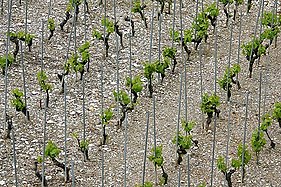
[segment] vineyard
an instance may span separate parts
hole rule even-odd
[[[279,0],[200,0],[54,0],[0,0],[0,66],[1,70],[0,87],[0,186],[88,186],[133,187],[174,186],[215,187],[223,186],[268,187],[281,187],[281,62],[280,57],[281,5]]]

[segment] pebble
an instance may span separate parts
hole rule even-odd
[[[0,185],[5,185],[6,184],[4,180],[1,180],[0,183]]]

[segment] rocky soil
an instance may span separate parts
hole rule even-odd
[[[17,88],[23,89],[22,67],[19,61],[11,66],[8,73],[8,101],[7,110],[9,115],[13,116],[17,170],[19,186],[41,186],[33,170],[33,162],[43,151],[43,129],[45,110],[39,107],[45,96],[37,83],[36,74],[41,68],[41,61],[53,87],[50,97],[50,106],[46,111],[46,140],[52,140],[62,149],[59,159],[63,161],[66,153],[68,165],[74,164],[75,186],[101,186],[102,164],[104,164],[105,186],[124,186],[124,153],[125,127],[117,128],[117,106],[115,105],[115,116],[106,129],[110,139],[105,146],[100,146],[102,128],[99,124],[102,102],[105,109],[115,104],[112,93],[117,87],[117,71],[119,66],[120,88],[124,88],[125,78],[130,75],[129,66],[130,60],[132,64],[132,75],[141,75],[146,85],[142,63],[149,60],[150,33],[152,29],[152,38],[151,61],[158,60],[160,38],[160,49],[173,45],[168,31],[172,26],[173,16],[165,13],[163,17],[162,28],[159,35],[159,23],[155,12],[153,29],[150,24],[153,7],[157,9],[157,4],[146,1],[145,15],[148,19],[148,26],[146,30],[139,15],[131,15],[135,21],[136,34],[131,39],[131,61],[130,57],[130,23],[123,20],[126,16],[130,16],[130,1],[121,0],[116,2],[116,18],[124,35],[124,46],[117,55],[115,33],[110,36],[109,57],[104,58],[103,43],[92,38],[92,29],[103,30],[100,21],[104,13],[104,6],[98,6],[99,0],[89,1],[90,10],[85,26],[82,4],[76,27],[76,46],[80,46],[86,39],[91,43],[91,57],[90,72],[85,72],[85,114],[86,136],[90,140],[89,151],[90,161],[84,162],[82,153],[78,149],[77,143],[70,135],[75,131],[82,139],[83,131],[83,85],[81,81],[77,81],[74,73],[67,77],[67,90],[66,101],[67,149],[64,153],[64,97],[61,91],[61,85],[56,74],[62,71],[65,63],[71,23],[66,24],[67,31],[60,31],[58,24],[63,20],[66,2],[58,0],[51,5],[50,17],[54,18],[57,25],[54,36],[50,41],[47,40],[49,33],[47,27],[48,1],[28,1],[27,31],[36,35],[31,53],[23,44],[23,55],[25,70],[28,109],[30,113],[31,121],[27,121],[21,113],[16,112],[10,103],[12,89]],[[243,140],[243,129],[245,121],[245,103],[246,93],[249,92],[248,116],[247,120],[246,143],[252,154],[252,159],[246,169],[245,181],[241,184],[241,172],[236,172],[233,176],[233,186],[257,187],[280,186],[281,171],[281,131],[275,120],[269,131],[276,144],[276,149],[271,149],[268,142],[260,155],[260,164],[256,165],[256,160],[250,142],[252,132],[258,126],[259,102],[261,106],[261,114],[272,111],[274,103],[281,100],[281,79],[280,40],[277,40],[277,47],[271,46],[268,55],[261,58],[259,65],[255,64],[253,78],[248,78],[248,62],[241,52],[240,57],[242,72],[238,75],[242,87],[239,91],[234,86],[231,104],[226,103],[226,93],[217,85],[217,93],[221,98],[221,114],[216,126],[215,157],[226,154],[228,115],[230,109],[230,132],[229,159],[236,157],[237,144]],[[182,52],[180,45],[174,43],[178,50],[177,55],[178,64],[174,74],[169,69],[162,85],[156,75],[153,83],[155,87],[155,120],[157,145],[163,144],[164,167],[169,176],[168,186],[178,186],[178,176],[179,170],[181,175],[180,182],[182,186],[187,186],[187,160],[185,156],[181,166],[176,166],[176,147],[171,141],[176,133],[178,119],[180,80],[181,75],[186,83],[187,106],[182,95],[180,109],[180,118],[184,118],[186,105],[187,107],[187,119],[196,121],[197,125],[191,134],[199,141],[199,148],[193,147],[190,151],[190,182],[193,187],[205,181],[210,186],[213,132],[214,126],[208,131],[201,129],[205,119],[200,110],[201,95],[200,80],[200,64],[199,51],[193,50],[190,61],[186,61],[186,54]],[[126,183],[129,187],[141,182],[145,144],[146,116],[149,111],[148,150],[149,155],[154,142],[153,129],[153,100],[147,96],[147,89],[144,89],[136,107],[128,116],[127,137],[127,178]],[[14,180],[12,140],[4,139],[4,121],[5,85],[3,76],[1,76],[0,85],[1,136],[0,141],[0,186],[15,186]],[[242,23],[241,43],[249,42],[254,32],[258,8],[258,1],[254,1],[253,9],[246,15],[246,3],[241,7],[244,14],[233,23],[233,36],[230,64],[237,63],[239,27],[240,19]],[[214,89],[215,38],[211,28],[208,42],[202,44],[202,74],[203,92],[213,93]],[[221,77],[228,64],[231,27],[226,27],[222,4],[220,7],[220,14],[218,24],[218,48],[217,77]],[[47,158],[45,172],[49,186],[71,186],[71,182],[64,183],[63,171],[54,166]],[[25,4],[20,5],[18,1],[13,1],[11,23],[11,31],[25,30]],[[184,0],[182,11],[183,30],[190,27],[196,11],[196,1]],[[4,1],[4,13],[0,17],[0,56],[4,55],[6,50],[7,14],[7,1]],[[213,187],[226,185],[222,173],[215,166]],[[154,166],[147,160],[145,181],[155,181]],[[114,9],[113,0],[106,4],[106,15],[114,21]],[[179,1],[176,2],[175,29],[180,30],[180,20]],[[262,89],[261,102],[259,100],[259,71],[262,75]],[[265,1],[264,10],[271,11],[274,1]],[[41,53],[42,20],[44,24],[43,59]],[[69,55],[74,52],[74,38],[71,38]],[[186,81],[184,75],[184,67],[186,62]],[[101,94],[101,78],[103,85],[103,94]],[[204,0],[204,6],[211,2]],[[15,48],[11,44],[10,51]],[[231,13],[234,7],[230,6]],[[161,173],[160,168],[157,173]]]

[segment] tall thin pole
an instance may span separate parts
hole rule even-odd
[[[149,113],[147,110],[146,115],[146,120],[147,118],[146,123],[146,128],[145,143],[144,158],[143,168],[142,175],[142,185],[144,185],[145,179],[146,162],[147,152],[147,146],[148,136],[149,120]]]
[[[7,31],[6,52],[6,56],[5,73],[5,101],[4,112],[3,116],[4,116],[3,126],[4,132],[6,129],[6,121],[7,105],[7,92],[8,76],[8,58],[10,42],[10,26],[12,11],[11,6],[12,8],[12,0],[9,0],[8,3],[8,20]]]

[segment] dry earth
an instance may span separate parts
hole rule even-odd
[[[98,147],[101,137],[101,127],[98,123],[101,107],[101,66],[103,66],[104,103],[105,109],[114,103],[112,92],[116,87],[117,70],[115,40],[114,33],[110,39],[110,50],[108,58],[103,59],[103,46],[101,42],[93,39],[91,35],[93,28],[103,29],[100,23],[101,18],[104,14],[103,7],[99,6],[97,1],[89,1],[90,9],[90,14],[87,18],[86,29],[86,37],[91,43],[91,59],[90,72],[85,73],[85,113],[86,135],[90,142],[89,149],[90,161],[84,162],[82,153],[78,151],[77,142],[69,135],[76,131],[82,138],[83,130],[83,110],[82,81],[75,81],[75,73],[67,78],[67,162],[69,166],[74,161],[75,186],[101,186],[102,162],[102,149],[104,158],[105,186],[124,186],[124,128],[120,129],[116,128],[117,118],[117,113],[106,129],[110,139],[106,146]],[[271,150],[268,142],[260,155],[260,164],[258,166],[250,145],[251,134],[258,124],[259,88],[259,70],[262,74],[261,113],[272,111],[274,103],[281,100],[280,47],[280,40],[277,40],[277,48],[269,47],[269,55],[261,58],[259,66],[254,67],[253,79],[248,78],[248,62],[241,52],[240,59],[242,70],[239,76],[242,88],[238,91],[235,86],[230,106],[230,134],[229,159],[235,157],[237,144],[243,140],[243,129],[245,118],[245,104],[246,92],[249,91],[249,97],[246,142],[252,153],[252,159],[246,169],[245,183],[241,184],[241,172],[236,172],[233,176],[233,186],[258,187],[272,186],[277,187],[281,185],[281,159],[280,155],[281,141],[280,128],[275,120],[269,132],[276,143],[276,148]],[[11,95],[10,91],[15,88],[23,88],[21,63],[17,62],[9,69],[8,78],[8,113],[13,116],[15,135],[15,143],[19,186],[40,186],[40,182],[36,177],[32,169],[34,160],[42,153],[43,139],[44,110],[40,110],[39,101],[44,97],[37,82],[36,75],[41,67],[41,20],[46,22],[48,14],[48,1],[28,1],[28,32],[36,34],[31,53],[24,47],[24,61],[26,73],[27,101],[32,121],[27,121],[22,114],[16,113],[10,104]],[[180,80],[180,76],[184,71],[185,52],[181,54],[180,46],[175,44],[178,50],[177,57],[179,63],[174,74],[169,70],[163,84],[158,83],[157,77],[154,82],[156,103],[156,116],[155,120],[157,145],[163,144],[164,167],[169,176],[168,185],[172,187],[177,186],[178,180],[178,170],[181,174],[180,185],[187,186],[187,159],[185,158],[180,168],[176,167],[176,148],[171,142],[176,132],[178,117]],[[200,109],[200,65],[198,52],[193,51],[191,60],[186,63],[187,71],[186,79],[187,91],[187,118],[197,121],[197,125],[191,134],[199,141],[199,148],[192,148],[190,152],[190,178],[191,186],[195,186],[204,181],[210,186],[213,131],[202,130],[202,117]],[[54,87],[50,95],[50,105],[46,113],[46,140],[53,140],[63,151],[64,147],[64,101],[63,96],[60,92],[60,85],[56,74],[62,71],[66,56],[69,32],[62,32],[57,26],[54,37],[50,41],[46,41],[49,33],[44,23],[44,45],[43,55],[44,69]],[[148,133],[148,152],[153,146],[154,139],[153,130],[152,99],[148,98],[145,89],[140,98],[138,107],[128,115],[127,158],[127,186],[133,186],[141,181],[145,142],[146,112],[150,111],[150,121]],[[3,75],[0,82],[1,103],[0,108],[1,113],[0,164],[0,186],[14,186],[12,141],[3,139],[4,133],[3,129],[4,97],[4,80]],[[142,75],[142,62],[149,60],[149,39],[151,26],[146,30],[138,15],[132,15],[136,22],[136,35],[132,39],[132,75]],[[125,48],[120,50],[119,57],[120,87],[124,88],[124,80],[129,74],[129,42],[130,24],[123,19],[130,14],[129,7],[129,1],[119,0],[116,7],[116,18],[119,22],[121,31],[125,34],[124,41]],[[233,36],[231,56],[231,64],[237,63],[239,27],[239,22],[242,18],[242,28],[241,43],[248,42],[254,32],[259,3],[255,1],[250,14],[246,14],[246,5],[242,5],[243,17],[239,17],[233,24]],[[214,89],[214,43],[215,39],[211,28],[208,42],[202,44],[202,74],[203,92],[211,93]],[[225,27],[225,18],[220,4],[220,13],[218,25],[218,68],[217,77],[221,77],[228,63],[228,58],[230,42],[230,27]],[[217,122],[216,134],[215,159],[220,155],[225,155],[227,141],[228,107],[226,100],[226,94],[217,86],[217,90],[222,102],[220,107],[221,115]],[[54,166],[50,160],[46,160],[46,169],[45,173],[50,186],[71,186],[71,183],[64,184],[62,171]],[[12,8],[11,31],[24,30],[24,4],[19,6],[19,1],[15,1]],[[189,0],[184,0],[182,9],[183,29],[189,28],[196,12],[196,2]],[[168,34],[172,24],[173,15],[164,14],[161,32],[160,48],[173,45]],[[4,1],[4,14],[0,16],[0,55],[5,54],[5,47],[7,27],[7,1]],[[57,24],[63,20],[66,1],[58,0],[53,2],[50,17],[54,18]],[[158,59],[158,48],[159,38],[157,18],[155,16],[153,29],[151,58],[153,62]],[[76,42],[79,47],[84,41],[83,7],[77,22]],[[146,181],[155,181],[154,166],[147,159],[146,170]],[[215,164],[214,173],[214,186],[221,186],[225,184],[222,173],[218,171]],[[179,4],[177,0],[175,23],[175,29],[180,30],[180,17]],[[106,7],[109,18],[114,19],[113,1],[109,1]],[[145,10],[145,16],[150,20],[153,5],[147,1],[148,6]],[[184,93],[181,102],[181,118],[185,113]],[[271,10],[273,6],[273,1],[266,1],[264,9]],[[74,40],[71,39],[70,53],[74,52]],[[64,160],[64,150],[58,159]],[[67,26],[70,32],[71,27],[69,22]]]

